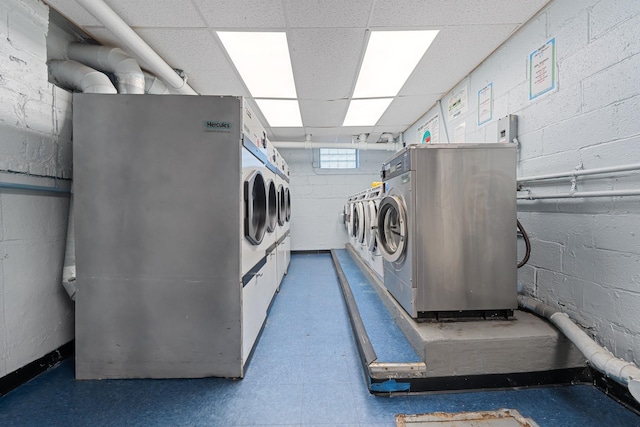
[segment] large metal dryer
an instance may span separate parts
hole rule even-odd
[[[241,377],[279,283],[276,247],[285,233],[276,226],[278,208],[287,192],[278,198],[278,187],[288,181],[285,162],[273,162],[274,150],[267,141],[263,128],[240,97],[74,94],[74,161],[75,227],[78,289],[76,299],[76,378],[120,378]],[[287,246],[283,246],[283,264],[288,260]]]

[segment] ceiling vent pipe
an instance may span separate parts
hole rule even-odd
[[[48,63],[49,72],[51,77],[55,84],[64,88],[77,90],[85,93],[116,94],[117,92],[110,79],[104,74],[88,66],[72,60],[53,60]],[[76,290],[77,292],[76,279],[75,245],[74,232],[74,204],[73,191],[71,191],[67,228],[67,234],[63,269],[62,276],[62,284],[71,299],[75,300]]]
[[[366,151],[366,150],[377,151],[396,151],[400,148],[399,144],[393,143],[369,143],[363,142],[343,143],[327,142],[323,143],[319,142],[303,141],[298,142],[298,141],[293,142],[289,141],[273,141],[272,144],[277,148],[290,149],[288,148],[301,149],[318,149],[322,148],[335,149],[356,149]]]
[[[139,36],[102,0],[77,0],[75,1],[87,10],[87,11],[116,37],[120,40],[123,45],[140,59],[145,66],[178,92],[183,94],[198,95],[187,83],[185,79],[182,78]]]
[[[146,71],[143,71],[145,83],[145,87],[144,92],[147,94],[168,94],[172,93],[166,84],[156,76]]]
[[[48,62],[49,73],[55,84],[66,89],[71,89],[83,92],[92,93],[113,94],[118,93],[108,77],[104,74],[90,67],[73,60],[53,60]]]
[[[626,386],[633,397],[640,403],[640,369],[633,363],[617,358],[604,348],[600,346],[593,340],[564,313],[558,311],[551,307],[527,297],[520,295],[518,299],[519,306],[546,318],[558,328],[584,355],[593,367],[607,376]]]
[[[120,48],[109,47],[85,44],[73,43],[67,46],[67,54],[70,59],[86,64],[93,68],[114,73],[119,93],[126,94],[144,94],[145,82],[144,76],[136,60],[132,58]]]

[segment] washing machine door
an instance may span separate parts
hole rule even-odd
[[[289,188],[285,188],[285,197],[286,213],[285,218],[286,222],[290,222],[291,212],[291,204],[290,193]]]
[[[282,185],[278,185],[278,211],[277,220],[279,225],[282,226],[285,224],[286,211],[286,207],[285,194],[284,189]]]
[[[269,180],[267,184],[267,232],[271,233],[275,230],[276,226],[278,211],[278,200],[276,186],[274,180]]]
[[[377,239],[376,235],[377,225],[377,207],[374,201],[371,200],[366,202],[365,209],[365,216],[367,220],[365,227],[365,243],[367,247],[370,252],[375,254],[377,250]]]
[[[245,207],[244,230],[245,236],[250,243],[254,245],[258,245],[262,242],[267,226],[267,192],[263,175],[259,170],[254,170],[244,182],[244,199]]]
[[[343,208],[342,219],[345,230],[349,231],[350,219],[350,203],[346,203]]]
[[[380,203],[377,219],[377,235],[379,248],[385,260],[389,262],[396,262],[401,260],[405,254],[407,241],[407,218],[405,205],[399,197],[393,196],[385,196]]]
[[[355,236],[358,243],[364,243],[365,227],[365,222],[366,224],[363,202],[360,201],[356,203],[355,208],[356,219],[354,223],[355,228],[354,229],[354,238]]]

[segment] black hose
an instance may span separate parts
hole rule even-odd
[[[525,257],[517,264],[517,268],[520,268],[525,265],[528,261],[530,257],[531,251],[531,244],[528,236],[526,232],[522,226],[519,220],[517,220],[517,227],[521,233],[523,237],[525,242],[526,250]]]

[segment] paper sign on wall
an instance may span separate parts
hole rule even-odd
[[[436,115],[422,125],[418,127],[417,131],[420,144],[439,143],[439,117],[440,116]]]
[[[466,122],[463,122],[457,126],[454,130],[454,138],[453,142],[458,143],[462,143],[466,142]]]
[[[493,108],[493,92],[492,83],[490,83],[478,91],[478,126],[479,126],[492,120]]]
[[[468,108],[468,88],[466,84],[463,87],[454,92],[448,101],[448,120],[450,121],[457,118],[462,114],[466,112]]]
[[[555,38],[552,38],[542,46],[531,53],[529,59],[529,76],[530,82],[529,99],[531,100],[539,96],[549,92],[556,88],[556,53]]]

